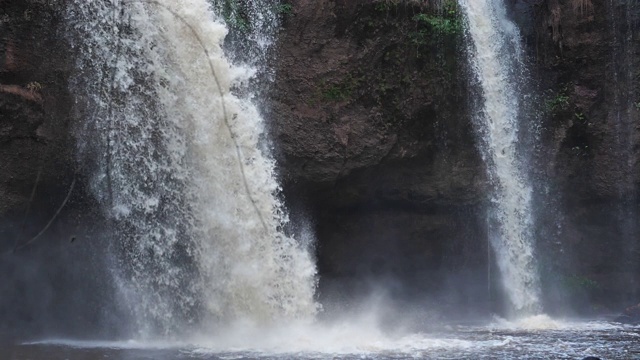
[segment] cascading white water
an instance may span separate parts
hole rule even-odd
[[[78,49],[80,61],[72,87],[85,120],[77,129],[83,163],[94,168],[92,182],[93,191],[112,221],[120,260],[114,271],[119,280],[124,301],[131,307],[141,331],[170,333],[186,325],[240,321],[260,323],[313,317],[318,307],[313,298],[315,287],[315,266],[308,251],[281,230],[288,219],[276,195],[279,189],[274,172],[275,162],[259,148],[264,127],[260,113],[249,100],[236,96],[231,89],[240,87],[256,73],[253,68],[231,65],[220,46],[228,30],[217,19],[206,0],[185,0],[178,4],[169,0],[92,1],[76,0],[69,7],[69,23],[74,24],[74,43]]]
[[[491,238],[506,293],[516,315],[530,315],[540,310],[539,281],[533,249],[531,204],[532,188],[528,182],[526,168],[518,149],[520,112],[520,89],[518,83],[523,67],[519,32],[515,24],[508,20],[502,0],[458,0],[466,19],[470,63],[482,91],[483,101],[474,120],[480,138],[481,148],[493,187],[492,202],[494,221]]]

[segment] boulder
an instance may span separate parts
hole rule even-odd
[[[622,314],[618,316],[614,321],[626,324],[640,325],[640,304],[632,306],[625,309]]]

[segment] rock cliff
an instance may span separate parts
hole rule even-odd
[[[19,242],[25,241],[42,229],[64,199],[75,172],[75,162],[74,158],[75,142],[72,133],[72,101],[67,84],[69,71],[73,63],[64,33],[60,31],[60,10],[63,4],[53,1],[5,1],[0,2],[0,24],[2,36],[0,40],[0,153],[1,163],[0,192],[0,239],[0,250],[4,251]]]
[[[462,27],[455,6],[437,7],[417,2],[363,1],[292,1],[292,13],[285,14],[275,57],[276,80],[271,106],[272,135],[280,151],[285,193],[296,214],[300,206],[314,222],[317,240],[319,266],[323,284],[347,282],[352,292],[367,290],[369,280],[378,284],[382,280],[396,283],[399,292],[450,292],[449,284],[453,277],[468,278],[469,282],[478,283],[484,271],[476,271],[486,260],[486,242],[478,209],[487,199],[484,166],[476,148],[469,110]]]
[[[90,230],[103,227],[90,215],[96,212],[95,202],[85,195],[83,173],[77,170],[75,153],[76,145],[73,129],[73,102],[67,85],[73,61],[72,52],[61,29],[63,2],[45,1],[1,0],[0,5],[0,271],[2,278],[0,288],[0,338],[17,337],[22,335],[39,336],[41,331],[56,331],[62,334],[74,330],[77,337],[101,316],[96,309],[110,303],[108,292],[102,292],[109,287],[104,270],[95,272],[87,270],[106,261],[100,237]],[[28,245],[45,227],[47,232]],[[76,180],[73,191],[69,192],[75,176]],[[69,314],[77,314],[77,318],[69,319]],[[90,285],[96,282],[102,283],[98,287]],[[69,200],[60,208],[69,193]]]
[[[556,250],[562,250],[563,273],[570,274],[569,286],[577,286],[597,304],[613,304],[612,293],[623,304],[631,304],[640,294],[637,280],[640,269],[638,233],[638,224],[639,146],[638,67],[640,6],[634,2],[618,1],[606,2],[586,0],[580,1],[539,1],[528,9],[535,23],[528,27],[528,43],[539,82],[538,92],[546,112],[540,131],[542,154],[538,167],[542,181],[547,181],[549,195],[559,200],[556,204],[555,220],[547,219],[558,226]]]
[[[458,313],[461,304],[470,312],[494,302],[496,280],[488,249],[484,210],[488,197],[487,181],[471,120],[469,84],[462,23],[453,1],[442,2],[374,0],[294,0],[281,9],[282,22],[272,67],[277,74],[265,110],[277,153],[285,196],[294,220],[306,219],[315,234],[322,296],[366,293],[382,282],[398,299],[426,292],[436,301]],[[639,121],[638,66],[640,5],[631,2],[576,0],[509,0],[510,11],[523,32],[533,82],[531,91],[537,98],[535,133],[534,166],[540,260],[550,303],[585,301],[580,311],[638,301],[638,243]],[[63,2],[0,0],[2,35],[0,43],[0,228],[3,250],[13,247],[24,213],[33,214],[35,233],[54,213],[76,171],[72,102],[67,83],[73,60],[59,22]]]
[[[469,282],[482,282],[487,289],[487,244],[482,207],[488,199],[484,167],[477,150],[471,121],[463,34],[452,1],[436,8],[422,2],[376,1],[299,1],[291,2],[293,11],[285,15],[276,58],[277,77],[270,118],[280,151],[287,199],[311,214],[317,234],[319,265],[325,281],[335,278],[394,278],[410,288],[446,288],[457,267],[474,273]],[[531,127],[536,138],[533,152],[540,262],[549,303],[571,303],[581,311],[602,310],[602,306],[628,302],[638,297],[637,191],[638,187],[638,118],[637,31],[640,8],[635,4],[617,2],[516,0],[509,3],[512,16],[521,27],[533,80],[530,92],[536,99],[531,109],[539,123]],[[482,302],[494,295],[481,291],[471,297]]]

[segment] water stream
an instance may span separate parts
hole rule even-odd
[[[532,232],[532,188],[527,177],[526,165],[519,150],[521,91],[518,80],[523,74],[524,68],[520,43],[520,35],[516,25],[507,19],[505,6],[502,0],[475,1],[462,0],[459,3],[466,20],[470,63],[481,91],[482,103],[474,119],[480,142],[480,148],[484,158],[493,190],[491,201],[492,218],[490,222],[490,239],[496,255],[504,290],[507,295],[513,315],[521,316],[534,314],[540,310],[539,282],[535,260]]]
[[[97,163],[93,177],[94,195],[102,201],[105,214],[113,223],[113,237],[119,261],[113,272],[118,281],[122,303],[129,307],[142,334],[182,332],[186,328],[238,321],[261,323],[313,317],[317,306],[314,301],[315,267],[307,250],[281,231],[287,219],[277,195],[279,188],[274,172],[274,162],[261,144],[262,118],[248,96],[237,97],[231,89],[242,87],[255,73],[254,68],[232,65],[220,47],[228,29],[214,14],[206,0],[192,0],[179,3],[160,1],[89,2],[77,1],[70,5],[70,22],[76,25],[81,64],[74,87],[85,101],[83,105],[96,111],[86,115],[86,121],[78,131],[81,153],[92,163]]]

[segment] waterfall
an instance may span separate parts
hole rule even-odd
[[[474,119],[482,153],[493,189],[491,204],[492,217],[490,238],[497,260],[504,288],[513,312],[517,315],[530,315],[540,310],[539,280],[534,255],[532,228],[532,189],[527,176],[527,165],[518,147],[521,116],[522,92],[519,82],[524,70],[519,32],[515,24],[507,19],[505,7],[501,0],[459,0],[459,4],[466,19],[469,59],[483,98]]]
[[[113,249],[118,260],[111,270],[119,286],[120,297],[135,319],[133,327],[143,334],[170,334],[200,325],[247,321],[260,324],[312,317],[318,308],[314,298],[316,269],[308,250],[282,231],[288,219],[278,196],[279,187],[275,175],[275,163],[264,146],[263,121],[248,92],[240,91],[256,73],[255,67],[233,65],[220,47],[228,30],[206,0],[187,0],[177,3],[170,0],[93,1],[75,0],[69,3],[68,18],[72,43],[79,58],[71,86],[76,99],[78,149],[80,166],[91,174],[91,187],[112,227]]]

